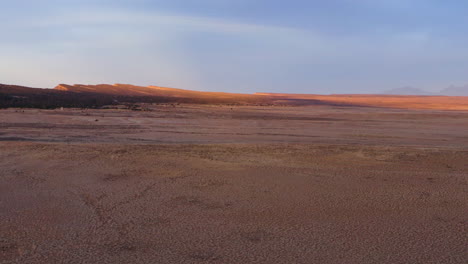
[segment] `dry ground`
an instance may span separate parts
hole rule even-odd
[[[0,110],[0,141],[26,141],[84,143],[94,142],[99,143],[201,143],[205,144],[222,143],[312,143],[419,146],[429,146],[468,149],[468,111],[404,110],[398,110],[382,108],[313,106],[305,107],[260,107],[196,106],[155,106],[151,112],[143,112],[123,110],[22,110],[16,109]]]
[[[58,110],[48,111],[11,109],[0,111],[0,263],[425,263],[468,263],[468,112],[396,110],[372,108],[287,107],[268,107],[168,106],[154,108],[153,112],[140,112],[109,110]]]

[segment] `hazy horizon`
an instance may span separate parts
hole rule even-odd
[[[413,0],[353,0],[316,1],[294,0],[285,5],[283,1],[211,0],[187,1],[111,0],[70,0],[66,1],[48,0],[40,1],[18,0],[2,4],[1,14],[7,22],[0,25],[0,82],[42,88],[51,88],[60,83],[75,84],[124,83],[144,86],[155,85],[194,90],[244,93],[265,92],[288,93],[379,93],[386,90],[410,86],[433,93],[452,85],[461,86],[467,84],[468,54],[468,41],[466,25],[468,4],[457,1]]]

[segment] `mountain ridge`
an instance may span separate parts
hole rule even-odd
[[[390,95],[436,95],[436,94],[428,92],[424,90],[418,88],[410,87],[403,87],[401,88],[397,88],[385,91],[381,94]]]
[[[429,92],[425,90],[417,88],[411,87],[406,87],[398,88],[387,90],[381,93],[381,94],[388,95],[408,95],[431,96],[468,96],[468,83],[467,85],[459,86],[455,86],[453,85],[443,89],[438,92]]]

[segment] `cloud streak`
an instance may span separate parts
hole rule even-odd
[[[341,35],[320,23],[304,23],[300,26],[295,26],[291,23],[272,23],[267,19],[241,19],[231,15],[219,16],[203,15],[182,10],[178,13],[148,6],[147,10],[118,5],[109,6],[101,1],[93,4],[76,4],[69,7],[64,5],[32,13],[26,12],[22,15],[8,15],[9,23],[0,24],[0,74],[1,82],[15,83],[36,86],[52,86],[59,82],[104,83],[130,83],[144,85],[162,85],[192,89],[243,92],[262,91],[328,93],[373,92],[405,85],[433,87],[446,83],[464,82],[462,71],[468,68],[466,38],[426,27],[410,27],[404,30],[384,24],[379,24],[365,30],[345,32]],[[372,2],[360,1],[361,8],[376,8],[378,4],[388,7],[387,1]],[[405,9],[418,1],[405,5],[394,5],[392,9]],[[233,6],[232,1],[226,0],[224,6]],[[341,28],[346,28],[343,21]]]

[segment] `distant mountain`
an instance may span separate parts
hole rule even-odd
[[[431,93],[421,89],[410,87],[406,87],[393,89],[382,92],[381,94],[388,95],[412,95],[431,96],[429,95],[436,96],[468,96],[468,83],[467,85],[461,86],[455,86],[453,85],[438,92]]]
[[[440,91],[440,95],[455,96],[468,96],[468,85],[463,85],[465,86],[451,86],[447,88]]]
[[[404,87],[402,88],[398,88],[385,91],[381,94],[390,95],[435,95],[432,93],[428,92],[421,89],[410,87]]]

